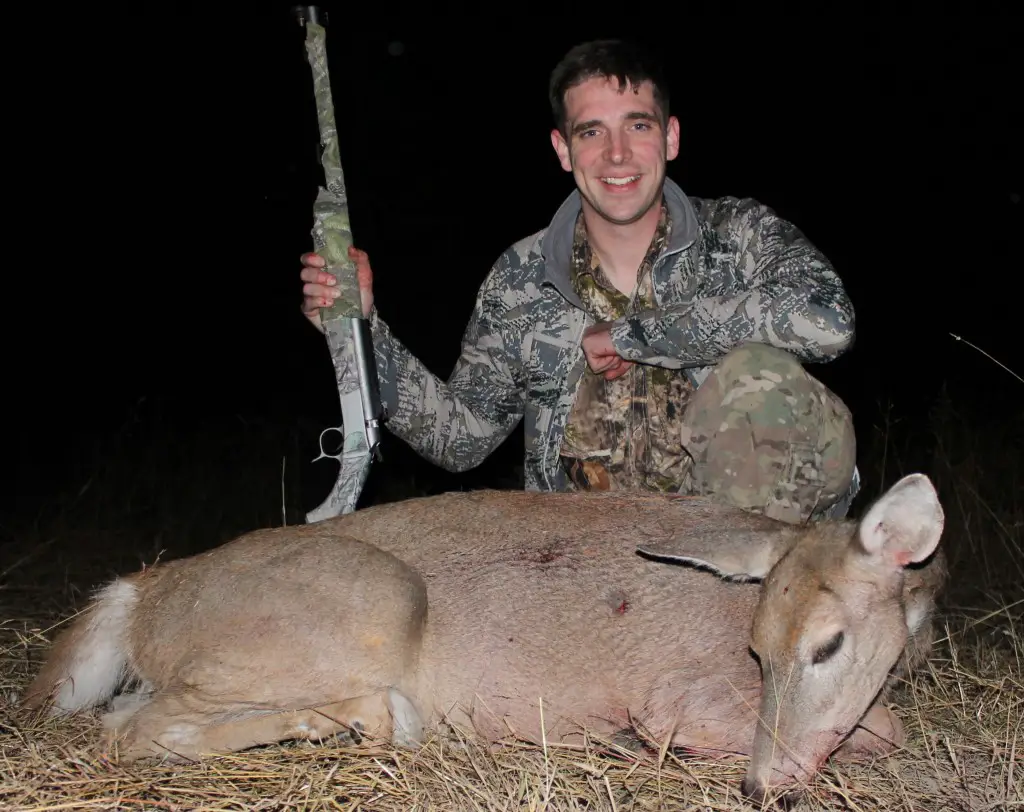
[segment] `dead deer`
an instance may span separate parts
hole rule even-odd
[[[860,520],[793,526],[703,499],[630,493],[461,492],[374,506],[318,524],[253,531],[208,552],[162,564],[108,583],[58,640],[25,697],[25,707],[67,714],[114,700],[104,720],[122,762],[149,756],[189,759],[299,738],[380,737],[409,748],[455,724],[493,744],[507,736],[548,743],[578,741],[584,730],[608,736],[639,727],[656,742],[713,754],[751,756],[742,791],[754,799],[807,782],[829,756],[889,751],[903,742],[902,724],[881,702],[909,652],[923,658],[930,644],[933,601],[946,576],[939,540],[945,517],[930,479],[917,473],[900,480]]]

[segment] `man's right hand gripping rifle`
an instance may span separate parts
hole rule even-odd
[[[324,270],[326,263],[325,259],[312,251],[302,255],[301,260],[303,267],[299,277],[304,281],[302,312],[317,329],[324,331],[319,308],[329,307],[339,295],[336,277]],[[356,265],[363,318],[369,318],[373,306],[372,273],[367,253],[351,246],[348,252],[350,257]]]

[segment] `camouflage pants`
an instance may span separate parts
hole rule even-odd
[[[784,351],[761,344],[744,344],[723,357],[692,397],[685,410],[682,444],[693,459],[682,494],[701,495],[788,522],[802,522],[818,515],[842,497],[851,485],[856,461],[856,446],[851,414],[843,402],[823,384],[807,373],[795,357]]]

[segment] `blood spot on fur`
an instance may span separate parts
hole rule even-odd
[[[556,565],[561,567],[572,566],[571,558],[567,554],[565,542],[560,540],[554,540],[539,549],[518,551],[515,556],[516,560],[531,564],[546,567]]]
[[[623,591],[619,590],[612,593],[609,597],[608,602],[612,609],[614,614],[619,615],[625,615],[631,608],[631,602],[628,595]]]

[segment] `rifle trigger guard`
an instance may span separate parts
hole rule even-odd
[[[328,454],[323,448],[323,439],[325,434],[329,432],[342,432],[342,427],[329,427],[321,431],[318,442],[320,452],[318,456],[311,461],[314,462],[327,458],[333,459],[342,464],[344,449],[336,455]]]

